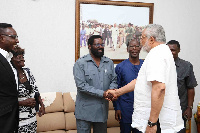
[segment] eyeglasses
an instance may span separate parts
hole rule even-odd
[[[92,44],[96,47],[100,47],[100,46],[104,47],[106,45],[104,44]]]
[[[129,49],[137,49],[141,46],[140,45],[137,45],[133,46],[129,46]]]
[[[2,35],[10,37],[14,39],[18,39],[18,36],[17,35],[13,35],[1,34]]]

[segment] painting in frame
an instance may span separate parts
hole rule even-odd
[[[129,55],[127,51],[127,44],[131,39],[135,39],[140,40],[141,33],[145,26],[149,24],[153,23],[153,15],[154,3],[127,2],[121,1],[104,1],[98,0],[94,1],[90,0],[76,0],[76,22],[75,45],[75,60],[89,53],[87,42],[88,38],[92,35],[101,35],[103,39],[103,43],[105,44],[104,51],[104,55],[112,59],[115,64],[117,64],[124,60],[128,58]],[[147,54],[146,51],[142,49],[140,53],[140,58],[143,59],[145,58]]]

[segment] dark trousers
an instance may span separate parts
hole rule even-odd
[[[158,118],[157,125],[157,132],[155,133],[161,133],[160,122],[159,124],[159,120]]]
[[[133,128],[132,131],[134,133],[142,133],[142,132],[135,128]]]
[[[120,133],[131,133],[132,130],[131,123],[126,123],[120,122]]]
[[[16,133],[18,132],[19,116],[18,104],[17,102],[17,106],[14,106],[11,108],[12,110],[6,114],[2,115],[1,117],[0,115],[0,133],[14,133],[12,132]]]
[[[107,133],[107,122],[103,123],[104,122],[91,122],[83,120],[77,119],[76,118],[77,132],[78,133],[91,133],[91,126],[93,126],[93,133]]]

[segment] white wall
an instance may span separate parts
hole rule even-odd
[[[26,60],[26,64],[32,71],[37,81],[40,91],[40,92],[57,91],[65,92],[76,91],[72,71],[73,65],[75,61],[75,0],[1,0],[0,5],[0,22],[5,22],[10,23],[13,25],[19,36],[20,46],[26,50],[25,58]],[[194,70],[198,83],[200,83],[200,72],[199,68],[200,64],[198,57],[200,57],[200,46],[198,46],[200,41],[199,33],[200,29],[200,7],[199,9],[200,1],[198,0],[194,0],[190,1],[186,0],[137,0],[138,1],[128,0],[131,2],[141,2],[154,3],[154,23],[160,24],[165,28],[166,32],[167,41],[174,39],[179,41],[181,45],[181,50],[180,57],[192,63],[194,67]],[[196,88],[196,97],[195,97],[193,113],[196,111],[196,106],[200,100],[200,96],[199,85]],[[192,121],[192,133],[196,133],[196,128],[193,118]]]
[[[35,0],[37,1],[29,0],[1,0],[0,9],[0,21],[3,22],[11,23],[14,27],[18,34],[20,43],[19,43],[22,48],[25,48],[25,52],[26,66],[30,68],[35,77],[39,87],[40,92],[55,91],[67,92],[70,91],[76,91],[73,76],[72,70],[75,59],[75,0]]]

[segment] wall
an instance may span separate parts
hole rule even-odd
[[[73,76],[73,66],[75,59],[75,0],[1,0],[0,9],[0,22],[4,22],[11,23],[18,34],[21,47],[25,48],[26,52],[25,56],[26,64],[32,71],[37,81],[40,91],[40,92],[57,91],[65,92],[76,91]],[[199,0],[194,0],[190,1],[186,0],[136,0],[138,1],[128,0],[131,2],[145,2],[154,3],[154,23],[160,24],[165,28],[167,40],[175,39],[179,41],[181,45],[180,57],[192,63],[194,67],[194,70],[198,83],[200,83],[200,74],[198,57],[200,57],[200,45],[199,47],[200,38],[198,33],[200,30],[200,16],[199,14],[200,10],[199,6],[200,2]],[[200,100],[200,96],[199,85],[196,88],[196,97],[195,97],[193,113],[196,111],[196,106]],[[196,133],[196,128],[193,118],[192,121],[192,132]]]

